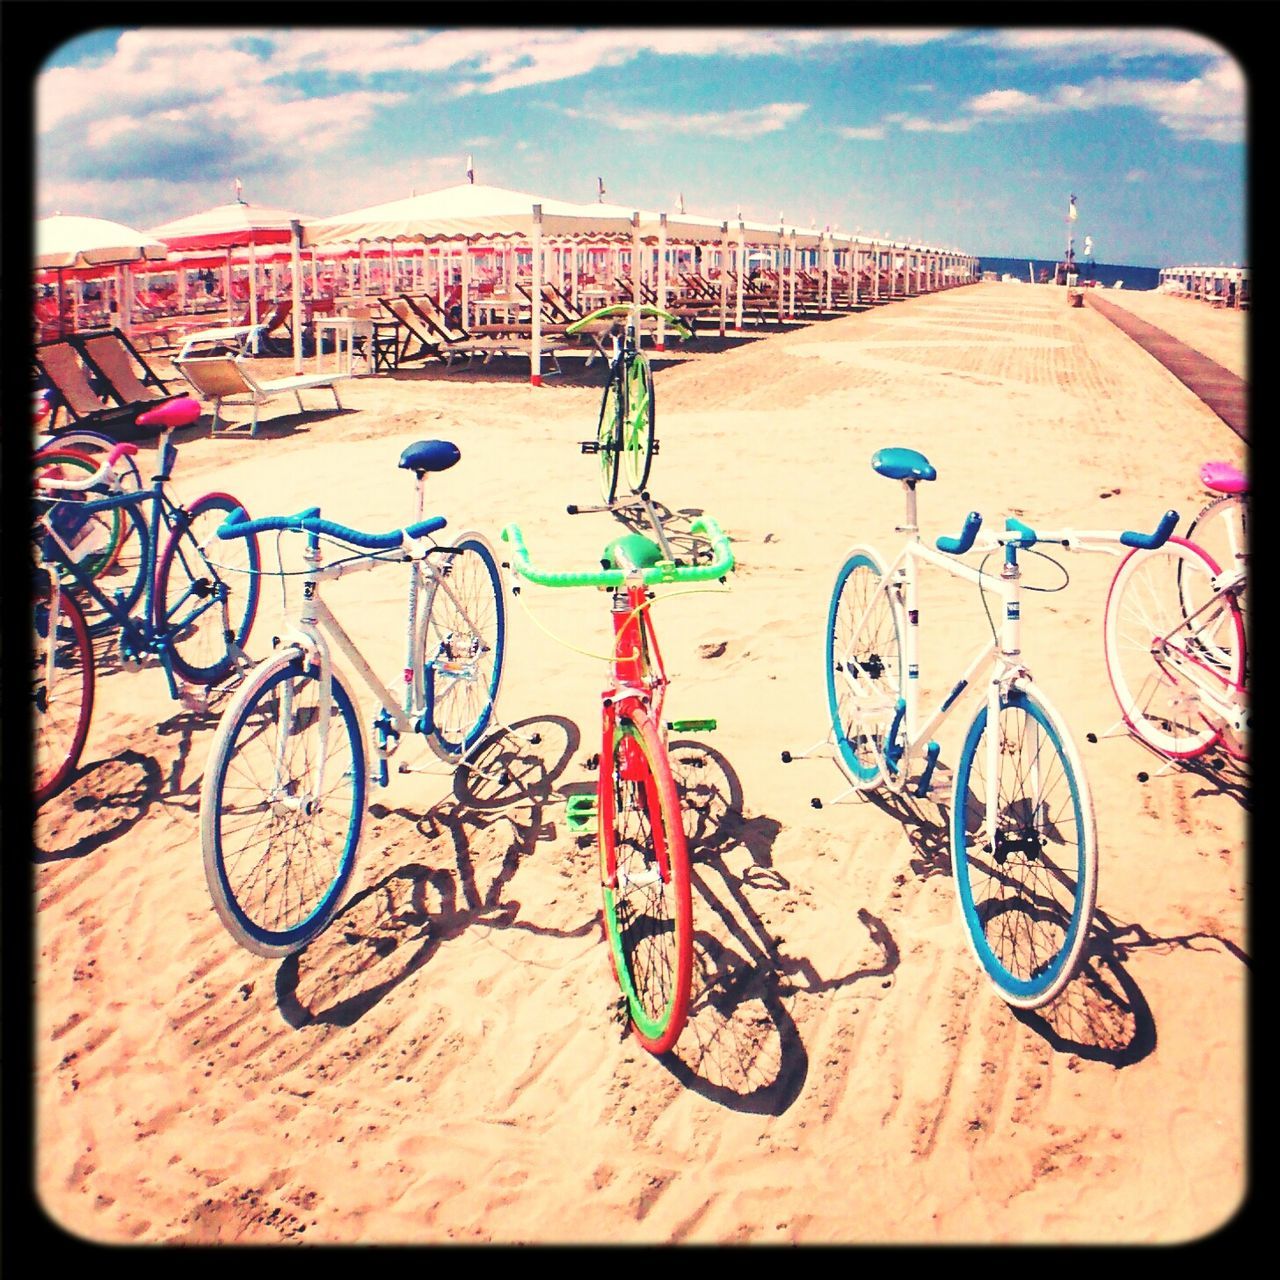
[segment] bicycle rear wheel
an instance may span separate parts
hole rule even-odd
[[[1193,543],[1203,551],[1225,572],[1238,569],[1245,573],[1245,583],[1235,597],[1245,635],[1245,668],[1247,677],[1249,625],[1247,576],[1248,570],[1249,501],[1245,496],[1228,494],[1209,502],[1188,525],[1184,540]],[[1203,601],[1199,575],[1189,570],[1184,582],[1184,568],[1179,564],[1179,589],[1184,615],[1190,616]]]
[[[1056,998],[1074,975],[1086,942],[1096,898],[1098,874],[1094,812],[1085,774],[1064,723],[1029,681],[1001,695],[997,725],[989,724],[989,705],[984,702],[971,722],[956,769],[952,809],[952,854],[955,885],[965,933],[978,960],[1006,1002],[1018,1008],[1036,1008]]]
[[[124,520],[121,507],[86,513],[82,506],[92,498],[104,496],[104,491],[78,491],[42,491],[45,495],[56,496],[56,503],[48,503],[42,498],[39,505],[48,510],[50,523],[65,546],[65,553],[90,577],[96,578],[115,561],[124,529]],[[100,464],[90,453],[67,446],[49,446],[37,451],[33,459],[37,478],[46,477],[55,480],[78,481],[94,474]]]
[[[92,646],[84,616],[70,593],[54,587],[46,575],[39,574],[35,590],[32,659],[33,748],[33,786],[35,802],[38,807],[64,787],[76,770],[86,739],[94,701],[95,675]]]
[[[1223,718],[1207,698],[1213,694],[1224,700],[1243,692],[1245,681],[1244,626],[1237,604],[1230,595],[1214,595],[1212,583],[1219,566],[1198,546],[1176,536],[1155,550],[1134,550],[1122,560],[1110,587],[1104,619],[1107,670],[1125,722],[1137,737],[1160,753],[1174,759],[1195,758],[1223,738]],[[1246,753],[1232,734],[1232,753]],[[1189,618],[1185,611],[1185,602],[1194,604]]]
[[[601,757],[597,788],[598,824],[606,935],[635,1038],[651,1053],[663,1054],[672,1048],[686,1023],[692,982],[692,904],[687,847],[676,790],[664,745],[650,719],[624,710],[612,721],[611,742]]]
[[[623,434],[623,415],[625,407],[625,392],[620,366],[610,370],[604,389],[597,431],[597,454],[602,497],[606,504],[611,503],[616,496]]]
[[[230,675],[256,616],[259,586],[259,550],[256,536],[219,540],[215,531],[242,504],[226,493],[210,493],[199,498],[188,508],[178,512],[158,565],[155,596],[156,626],[168,636],[168,651],[174,670],[185,679],[203,685],[213,685]]]
[[[642,492],[649,477],[654,447],[655,417],[656,409],[652,376],[648,362],[642,353],[637,353],[626,368],[626,402],[622,417],[623,436],[622,443],[622,466],[627,485],[634,494]]]
[[[472,532],[461,535],[451,551],[430,557],[444,581],[437,581],[419,614],[414,652],[417,704],[427,711],[428,743],[438,757],[455,762],[476,744],[490,722],[502,678],[505,654],[505,607],[502,584],[494,552],[482,535]]]
[[[341,676],[334,671],[328,707],[322,705],[320,674],[296,647],[281,650],[259,665],[229,704],[215,732],[201,790],[200,810],[203,862],[213,904],[224,925],[240,945],[260,956],[275,957],[295,952],[321,932],[337,912],[355,863],[364,810],[366,781],[364,745],[352,698]]]
[[[889,737],[904,687],[902,644],[906,623],[901,605],[886,587],[878,555],[867,547],[852,548],[837,575],[829,607],[826,634],[825,672],[829,711],[835,736],[838,762],[856,789],[874,788],[882,779],[886,763],[893,768]]]

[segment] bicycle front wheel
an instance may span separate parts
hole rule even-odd
[[[473,532],[462,535],[450,551],[430,558],[439,575],[420,614],[415,643],[418,706],[425,708],[428,743],[436,755],[454,763],[474,746],[490,722],[502,678],[505,653],[505,605],[496,556],[483,536]]]
[[[203,685],[216,684],[231,673],[256,616],[259,585],[259,553],[256,535],[219,541],[215,531],[242,504],[223,492],[203,495],[187,509],[179,511],[158,565],[155,599],[156,625],[168,638],[168,651],[174,670],[185,679]]]
[[[620,370],[611,369],[604,389],[597,431],[597,455],[602,497],[606,504],[612,503],[616,494],[623,434],[623,417],[625,406],[625,386]]]
[[[837,575],[829,607],[826,635],[825,672],[829,710],[836,743],[838,762],[856,789],[872,789],[882,780],[885,768],[895,768],[896,758],[889,738],[904,690],[903,640],[906,625],[902,606],[886,585],[877,554],[868,548],[856,547],[849,553]]]
[[[87,735],[94,700],[95,676],[92,645],[84,617],[73,597],[40,574],[33,603],[32,691],[33,714],[33,784],[35,803],[39,806],[67,785],[78,764]]]
[[[1245,635],[1245,670],[1247,679],[1248,661],[1249,620],[1247,579],[1249,560],[1248,542],[1249,500],[1241,495],[1222,495],[1207,504],[1189,524],[1184,539],[1197,545],[1224,573],[1239,570],[1245,573],[1245,581],[1235,597]],[[1203,587],[1199,583],[1200,576],[1193,571],[1185,571],[1179,566],[1180,599],[1185,617],[1190,617],[1203,602]]]
[[[651,370],[643,354],[637,353],[625,370],[626,402],[622,417],[623,434],[622,445],[622,467],[627,484],[633,493],[642,493],[649,476],[654,448],[655,416],[656,408]]]
[[[1137,737],[1162,755],[1178,760],[1201,755],[1222,738],[1225,720],[1212,701],[1227,702],[1242,695],[1245,683],[1244,626],[1236,601],[1227,594],[1215,595],[1212,584],[1219,567],[1200,547],[1177,537],[1154,550],[1135,550],[1124,558],[1114,577],[1107,600],[1104,622],[1107,670],[1125,722]],[[1188,617],[1184,603],[1195,602]]]
[[[651,1053],[662,1055],[673,1047],[687,1020],[692,978],[692,906],[688,855],[676,788],[663,742],[649,718],[622,711],[612,725],[612,745],[601,757],[597,789],[598,824],[606,935],[635,1038]]]
[[[366,780],[364,745],[352,697],[335,670],[326,707],[318,671],[297,648],[287,648],[260,664],[230,702],[215,733],[199,799],[204,868],[214,907],[226,928],[240,945],[260,956],[275,957],[295,952],[320,933],[336,913],[355,863],[364,809]]]
[[[997,724],[990,723],[989,702],[980,707],[967,733],[956,770],[952,809],[952,855],[955,886],[966,936],[977,958],[1005,1001],[1018,1008],[1036,1008],[1056,998],[1074,975],[1086,942],[1097,893],[1097,857],[1094,811],[1084,771],[1064,723],[1029,681],[1001,694]]]

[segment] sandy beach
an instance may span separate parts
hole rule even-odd
[[[375,790],[347,903],[326,933],[288,960],[263,960],[238,947],[214,915],[201,863],[198,799],[210,741],[227,695],[196,711],[171,700],[158,668],[127,673],[100,644],[97,701],[79,776],[39,814],[34,851],[34,1191],[52,1223],[73,1236],[102,1243],[629,1244],[1179,1243],[1227,1224],[1247,1196],[1248,776],[1236,768],[1155,770],[1159,763],[1123,730],[1105,669],[1102,620],[1113,557],[1056,553],[1070,584],[1024,604],[1023,650],[1037,681],[1067,714],[1094,789],[1100,857],[1098,904],[1086,964],[1058,1002],[1030,1014],[1009,1009],[977,969],[956,914],[944,807],[928,799],[850,798],[830,753],[782,764],[827,736],[822,635],[834,573],[852,541],[896,551],[903,494],[868,465],[884,445],[918,448],[939,472],[919,493],[925,535],[957,532],[969,510],[1051,526],[1151,529],[1168,507],[1190,516],[1204,500],[1197,468],[1210,457],[1247,465],[1247,448],[1203,403],[1095,310],[1068,307],[1062,290],[987,282],[751,340],[709,340],[655,358],[659,441],[650,490],[677,521],[710,512],[731,536],[739,564],[727,585],[656,605],[675,716],[717,718],[699,753],[713,799],[694,840],[695,977],[691,1020],[670,1059],[657,1061],[618,1031],[593,850],[566,827],[564,796],[591,782],[609,619],[597,593],[526,589],[512,598],[500,719],[541,740],[499,742],[528,781],[521,794],[496,800],[449,773],[408,773]],[[531,388],[525,360],[471,370],[420,369],[345,383],[340,413],[322,391],[267,408],[258,434],[185,429],[172,487],[183,499],[226,489],[258,516],[318,505],[332,519],[381,531],[409,518],[413,482],[395,463],[414,440],[451,439],[463,457],[427,489],[452,532],[520,522],[535,558],[558,568],[589,567],[620,526],[610,515],[565,513],[598,497],[594,464],[577,446],[595,433],[601,366]],[[940,698],[987,623],[972,586],[927,575],[921,685]],[[325,595],[387,680],[402,667],[403,578],[389,570],[340,582]],[[1243,376],[1248,316],[1152,294],[1105,293]],[[248,651],[264,657],[283,617],[278,585],[267,580]],[[940,731],[943,763],[955,762],[965,714]],[[1034,561],[1027,580],[1052,591],[1062,573]],[[396,760],[426,762],[411,742]]]

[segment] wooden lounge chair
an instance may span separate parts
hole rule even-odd
[[[135,424],[138,414],[156,406],[159,399],[149,394],[138,402],[112,397],[105,381],[101,390],[93,384],[90,376],[102,376],[86,364],[74,341],[64,339],[37,346],[33,361],[35,374],[46,383],[53,393],[54,404],[45,429],[56,431],[56,420],[60,411],[65,415],[67,425],[72,422],[82,427],[96,429],[122,440],[153,434],[153,430],[140,431]]]
[[[441,340],[439,334],[426,324],[418,311],[409,305],[401,295],[379,298],[379,304],[397,324],[395,362],[396,367],[407,361],[441,356]]]
[[[452,367],[454,360],[460,358],[469,362],[474,356],[481,356],[486,364],[495,356],[519,354],[521,350],[514,340],[522,335],[517,327],[490,326],[496,331],[481,333],[470,331],[452,321],[431,297],[400,294],[396,298],[414,314],[419,321],[436,336],[439,342],[438,355],[446,361],[446,367]]]
[[[252,405],[251,435],[256,435],[260,407],[281,395],[294,394],[300,412],[305,412],[300,390],[326,388],[332,392],[338,409],[342,408],[336,384],[352,375],[341,371],[295,375],[272,379],[259,379],[252,373],[250,361],[242,356],[215,354],[178,357],[174,362],[181,374],[202,398],[213,401],[214,406],[211,436],[216,434],[222,405],[226,403]]]

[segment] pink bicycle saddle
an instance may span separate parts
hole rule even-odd
[[[155,426],[165,429],[180,427],[194,422],[201,414],[200,403],[192,397],[184,396],[164,403],[139,415],[136,420],[138,426]]]
[[[1200,476],[1204,484],[1214,491],[1226,494],[1249,493],[1249,484],[1248,477],[1232,464],[1224,461],[1208,461],[1203,464],[1200,470]]]

